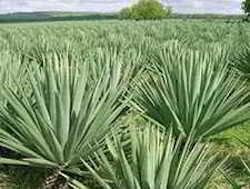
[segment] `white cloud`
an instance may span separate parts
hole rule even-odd
[[[40,11],[53,11],[51,10],[60,11],[95,11],[108,12],[117,11],[122,8],[127,6],[137,0],[0,0],[0,13],[15,12]],[[160,0],[167,3],[171,5],[176,12],[189,13],[232,13],[236,14],[241,13],[240,6],[240,0]]]
[[[172,1],[168,1],[176,12],[189,13],[215,13],[234,14],[238,14],[243,12],[240,9],[240,4],[241,0],[170,0]]]

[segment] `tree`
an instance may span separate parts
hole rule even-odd
[[[245,0],[242,2],[242,6],[241,6],[244,11],[246,14],[247,15],[246,20],[249,20],[250,14],[250,0]]]
[[[168,17],[171,12],[171,8],[163,5],[157,0],[139,0],[139,2],[130,7],[125,8],[120,11],[120,19],[126,19],[145,20],[153,20],[162,19]]]
[[[131,19],[132,17],[132,9],[127,7],[128,8],[124,8],[120,11],[119,18],[122,19]]]

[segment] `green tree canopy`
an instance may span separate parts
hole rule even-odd
[[[248,19],[250,16],[250,0],[244,0],[242,3],[242,8],[247,15]]]
[[[152,20],[161,19],[165,18],[169,16],[171,12],[171,8],[162,4],[157,0],[139,0],[138,3],[137,3],[130,7],[125,8],[120,11],[120,19],[126,19],[145,20]]]

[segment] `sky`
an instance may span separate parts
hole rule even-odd
[[[0,0],[0,14],[6,13],[17,12],[24,12],[47,11],[81,11],[104,12],[112,12],[119,11],[121,8],[126,7],[137,1],[135,0]],[[171,6],[174,12],[181,13],[211,13],[234,14],[238,14],[242,13],[240,8],[241,0],[161,0],[162,2],[167,4]]]

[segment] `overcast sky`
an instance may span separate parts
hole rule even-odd
[[[111,12],[120,10],[120,9],[129,5],[137,0],[0,0],[0,13],[19,12],[47,11],[86,11]],[[216,13],[237,14],[242,13],[240,8],[240,4],[241,0],[161,0],[167,3],[173,7],[174,12],[183,13]]]

